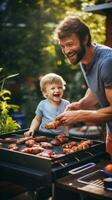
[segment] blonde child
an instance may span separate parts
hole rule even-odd
[[[42,100],[38,105],[35,112],[36,115],[35,116],[31,123],[29,130],[30,131],[25,132],[25,136],[29,136],[31,135],[33,136],[36,131],[40,132],[41,133],[53,133],[57,134],[64,133],[67,135],[68,135],[68,127],[64,127],[64,125],[62,125],[58,127],[55,129],[46,129],[45,126],[46,124],[55,120],[56,116],[57,116],[64,111],[66,107],[69,103],[69,101],[62,98],[63,96],[66,83],[62,77],[54,73],[48,73],[41,78],[40,82],[40,86],[42,93],[45,98],[45,100]]]

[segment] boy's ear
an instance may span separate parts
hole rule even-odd
[[[47,95],[45,91],[42,92],[44,97],[47,98]]]

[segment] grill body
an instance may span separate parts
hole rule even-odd
[[[1,179],[4,178],[17,183],[26,187],[29,189],[33,190],[38,187],[42,186],[51,185],[57,179],[63,176],[67,175],[69,170],[79,166],[82,164],[93,161],[96,162],[99,158],[105,154],[105,146],[104,142],[100,141],[93,141],[93,145],[89,148],[76,152],[66,155],[55,158],[50,159],[50,158],[43,157],[36,155],[29,154],[16,151],[12,151],[7,148],[7,146],[3,146],[3,148],[0,148],[0,173]],[[5,134],[1,136],[2,138],[11,137],[18,138],[22,136],[25,131],[26,130],[22,130],[20,131],[14,132],[9,134]],[[70,137],[69,139],[70,141],[74,140],[78,142],[79,142],[83,139],[78,137],[79,138]],[[53,138],[54,136],[49,134],[45,135],[49,138]],[[59,150],[60,152],[60,148],[59,146]]]

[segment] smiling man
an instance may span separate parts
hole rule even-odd
[[[63,120],[64,125],[72,125],[78,122],[93,123],[99,124],[100,123],[106,123],[107,127],[106,148],[112,159],[112,49],[106,46],[98,44],[93,44],[91,40],[91,34],[89,29],[87,25],[80,19],[72,15],[67,17],[62,21],[60,22],[55,31],[55,35],[61,47],[63,54],[70,60],[71,64],[75,64],[80,63],[80,66],[88,87],[87,91],[84,97],[77,102],[75,102],[67,106],[66,110],[56,118],[59,120]],[[97,105],[98,103],[101,107],[100,109],[94,110],[91,109],[92,107]]]

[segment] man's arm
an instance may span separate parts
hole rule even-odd
[[[112,88],[107,88],[109,89],[105,89],[106,96],[108,101],[111,104],[107,107],[96,110],[82,110],[84,109],[73,111],[67,111],[61,114],[56,118],[60,120],[65,124],[63,125],[71,125],[75,123],[82,122],[89,123],[93,123],[100,124],[106,122],[110,120],[112,120]]]
[[[67,106],[65,110],[65,111],[70,110],[75,110],[84,109],[82,110],[90,109],[94,108],[98,103],[98,100],[93,92],[88,88],[84,97],[82,98],[77,102],[72,103]]]
[[[112,120],[112,88],[106,88],[105,91],[106,96],[108,101],[110,105],[108,107],[100,109],[97,111],[98,113],[99,118],[101,115],[102,119],[102,123],[103,121],[106,122],[108,120]]]
[[[91,88],[88,88],[84,97],[80,100],[79,99],[80,106],[81,108],[79,109],[84,109],[84,110],[93,108],[95,106],[98,104],[98,100],[96,96],[90,89]]]

